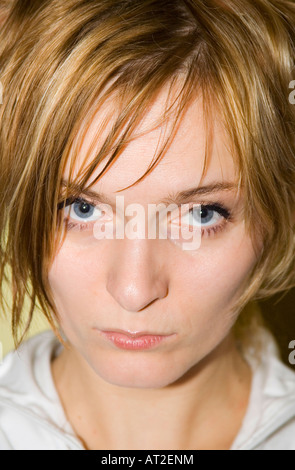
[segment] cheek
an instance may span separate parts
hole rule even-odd
[[[186,357],[191,357],[193,361],[198,362],[216,348],[229,333],[235,322],[239,312],[235,314],[229,314],[232,307],[242,292],[245,281],[256,261],[256,257],[249,238],[244,235],[243,226],[239,226],[230,232],[230,236],[204,242],[196,253],[188,255],[179,255],[179,263],[174,264],[177,275],[172,278],[171,293],[173,292],[170,303],[173,314],[173,324],[177,325],[179,333],[183,339],[181,349]]]
[[[235,231],[232,232],[232,236],[227,239],[222,248],[217,251],[210,264],[211,266],[211,285],[213,292],[219,293],[220,297],[229,300],[227,301],[234,300],[241,292],[241,288],[244,288],[244,282],[255,265],[257,260],[250,238],[244,233],[243,225],[237,227]]]
[[[175,288],[181,301],[181,308],[183,312],[187,312],[188,322],[192,325],[207,324],[209,328],[219,321],[224,322],[228,311],[240,295],[246,279],[256,262],[256,256],[249,237],[245,235],[242,224],[230,232],[230,236],[210,241],[206,240],[198,251],[192,255],[186,255],[186,262],[182,264],[181,272],[175,282]]]
[[[103,286],[102,271],[98,266],[104,263],[102,250],[96,250],[95,254],[92,250],[84,250],[69,242],[65,241],[62,247],[56,256],[49,272],[49,282],[56,304],[59,314],[61,318],[68,315],[75,316],[75,312],[84,312],[92,301],[92,291],[98,293],[98,286]]]

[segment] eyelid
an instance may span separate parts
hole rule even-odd
[[[109,214],[109,208],[107,204],[103,203],[98,204],[98,203],[92,200],[80,197],[75,197],[77,198],[69,198],[66,200],[66,204],[64,208],[65,209],[74,204],[75,203],[85,203],[94,207],[94,210],[99,210],[102,216],[111,217],[113,216],[113,212],[111,209],[111,214]],[[72,208],[70,210],[69,216],[70,216]],[[93,224],[93,221],[88,221]]]
[[[180,215],[185,215],[192,210],[195,206],[199,207],[203,207],[217,212],[224,218],[227,220],[231,220],[232,218],[232,214],[230,210],[223,204],[215,201],[216,202],[206,202],[194,203],[196,202],[185,204],[188,208],[189,209]],[[172,218],[171,216],[171,220],[173,220]]]
[[[72,196],[58,203],[57,209],[60,210],[67,207],[72,204],[76,202],[85,202],[95,207],[99,207],[101,205],[106,205],[102,203],[98,203],[97,201],[91,200],[91,198],[85,198],[80,196],[78,197]]]
[[[75,202],[76,198],[72,197],[68,197],[70,198],[64,199],[60,202],[58,203],[57,208],[58,211],[63,209],[67,207],[74,202]]]

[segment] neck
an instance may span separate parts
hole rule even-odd
[[[228,449],[240,428],[248,403],[251,380],[250,368],[238,351],[231,333],[214,351],[173,384],[160,389],[144,389],[120,387],[106,382],[99,377],[74,349],[65,349],[52,365],[53,377],[67,416],[74,429],[87,449],[151,449],[155,450],[174,449]]]

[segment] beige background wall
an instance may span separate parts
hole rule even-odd
[[[0,321],[0,362],[1,360],[1,354],[3,358],[8,352],[14,348],[14,344],[11,333],[10,322],[6,319],[1,316]],[[36,334],[49,328],[48,323],[40,318],[37,317],[33,322],[29,332],[28,337]]]
[[[4,292],[5,305],[7,305],[5,313],[0,309],[0,363],[4,355],[6,355],[10,350],[14,349],[14,343],[11,332],[9,308],[11,308],[12,302],[12,296],[10,288],[5,287]],[[36,309],[34,318],[29,332],[27,338],[40,332],[50,328],[47,321],[42,315],[39,310]],[[28,305],[25,301],[24,312],[29,311]]]

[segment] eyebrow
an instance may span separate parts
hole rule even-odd
[[[218,193],[216,192],[232,191],[238,188],[238,184],[231,182],[225,181],[221,182],[215,181],[210,184],[198,187],[191,188],[177,192],[173,194],[169,194],[167,198],[165,198],[159,202],[174,203],[178,204],[187,201],[196,196],[208,195]],[[110,198],[104,194],[96,192],[90,189],[83,189],[77,184],[73,183],[69,184],[68,181],[63,179],[62,182],[62,186],[68,187],[68,184],[73,191],[80,195],[76,197],[85,196],[91,198],[93,202],[102,203],[111,205],[113,204]]]

